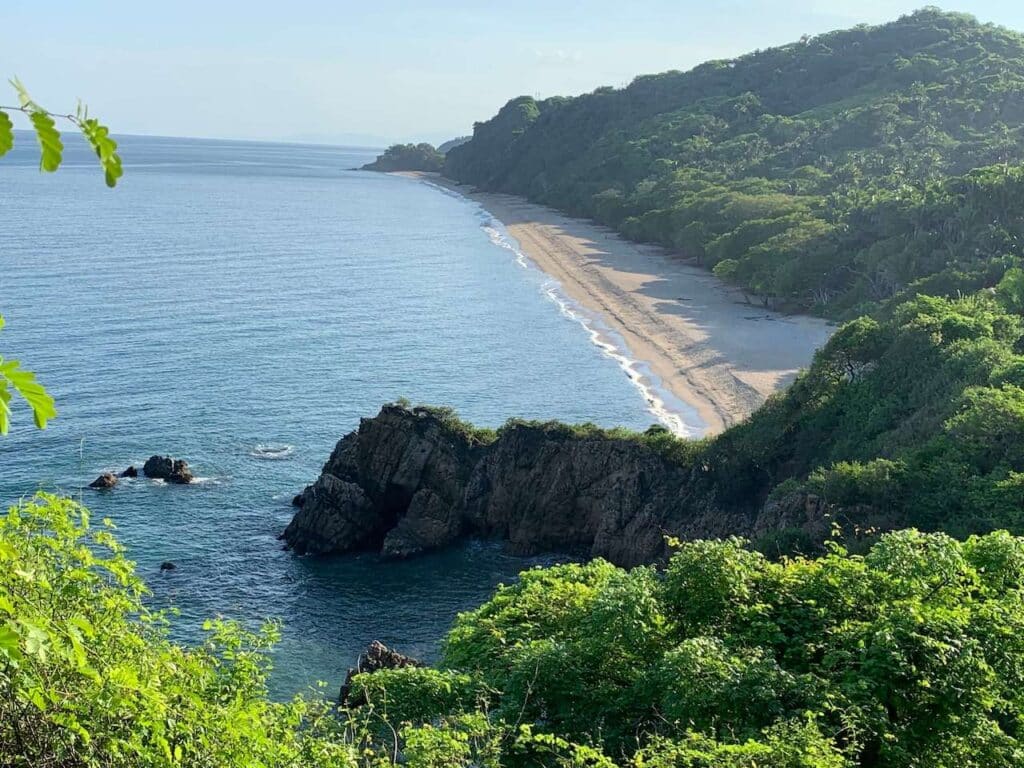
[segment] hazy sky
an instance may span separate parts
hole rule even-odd
[[[0,75],[19,75],[40,102],[52,109],[70,108],[80,95],[116,132],[187,136],[369,143],[417,139],[435,141],[470,132],[473,121],[488,118],[513,95],[578,94],[602,85],[623,85],[638,74],[689,68],[705,60],[731,56],[839,27],[887,21],[924,3],[899,0],[625,0],[560,1],[534,0],[422,2],[298,0],[231,2],[189,0],[94,2],[2,0],[0,4]],[[973,13],[980,18],[1024,31],[1024,3],[1019,0],[964,0],[945,8]],[[2,95],[0,104],[13,102],[13,96]]]

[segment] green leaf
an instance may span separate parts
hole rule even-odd
[[[60,165],[64,148],[53,118],[43,111],[32,111],[29,116],[34,127],[41,150],[40,169],[47,172],[55,172]]]
[[[9,624],[0,626],[0,653],[11,656],[19,655],[19,643],[20,637],[17,631]]]
[[[69,623],[80,630],[90,639],[96,637],[96,630],[90,621],[82,616],[76,615],[69,618]]]
[[[104,171],[107,187],[114,187],[119,179],[123,174],[121,159],[117,152],[117,143],[109,135],[109,129],[95,119],[84,116],[80,118],[79,124],[83,135],[92,147],[96,154]]]
[[[14,142],[13,124],[9,116],[0,109],[0,156],[4,155],[13,148]]]
[[[11,395],[8,388],[7,381],[0,377],[0,435],[5,435],[9,432],[10,416],[11,412],[10,407]]]
[[[9,81],[16,91],[22,108],[28,111],[30,120],[34,126],[41,151],[40,169],[49,172],[56,171],[61,162],[64,147],[60,139],[60,134],[56,127],[55,122],[48,112],[32,99],[27,90],[17,77]]]
[[[50,641],[48,634],[41,629],[26,622],[25,625],[27,632],[25,639],[25,649],[27,653],[38,657],[40,661],[45,663],[47,658]]]
[[[36,380],[34,373],[20,369],[20,363],[14,360],[4,361],[0,360],[0,434],[6,434],[9,424],[9,403],[11,398],[7,385],[17,391],[32,409],[36,426],[41,429],[45,428],[48,420],[55,417],[57,413],[54,400]]]
[[[19,78],[15,77],[9,80],[10,84],[13,86],[17,93],[21,107],[34,110],[38,109],[38,105],[32,100],[25,87],[21,82]]]

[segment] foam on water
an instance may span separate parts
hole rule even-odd
[[[250,453],[250,456],[263,460],[282,460],[291,457],[294,452],[294,446],[286,444],[257,444]]]
[[[539,288],[545,296],[556,305],[563,316],[579,324],[587,334],[591,342],[622,369],[642,395],[651,414],[675,435],[685,438],[699,437],[706,429],[694,407],[680,399],[667,388],[646,362],[633,357],[624,339],[607,325],[600,316],[590,311],[566,294],[560,282],[546,273],[524,252],[516,239],[509,234],[503,222],[481,205],[442,185],[426,182],[432,188],[475,207],[483,229],[494,244],[513,253],[517,264],[524,269],[530,270],[544,276]]]

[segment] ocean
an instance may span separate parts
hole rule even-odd
[[[337,440],[390,400],[449,405],[475,424],[497,426],[512,416],[646,428],[656,419],[615,355],[595,341],[592,327],[520,253],[499,222],[475,203],[410,179],[351,170],[377,154],[369,149],[144,137],[121,139],[126,174],[116,190],[105,189],[99,167],[82,144],[69,140],[65,166],[56,174],[41,174],[32,137],[20,133],[15,151],[0,160],[0,311],[8,322],[0,337],[0,353],[34,370],[56,398],[60,415],[44,432],[33,429],[28,409],[16,406],[11,434],[0,440],[0,506],[6,507],[42,488],[81,497],[97,517],[111,517],[158,606],[174,607],[173,634],[183,642],[197,641],[203,618],[219,615],[254,626],[271,617],[282,624],[271,688],[286,697],[322,679],[335,689],[361,649],[375,638],[428,661],[437,657],[440,641],[458,612],[475,606],[521,570],[557,557],[512,558],[496,542],[476,542],[406,562],[388,562],[369,554],[318,559],[293,557],[275,539],[293,514],[289,499],[316,475]],[[140,478],[103,493],[84,488],[101,472],[122,470],[157,453],[185,458],[200,480],[192,486],[171,486]],[[178,569],[160,573],[166,559]]]

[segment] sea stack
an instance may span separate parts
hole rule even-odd
[[[158,455],[154,455],[147,460],[143,467],[143,473],[148,477],[154,479],[161,479],[173,484],[187,484],[192,482],[194,477],[186,461]]]

